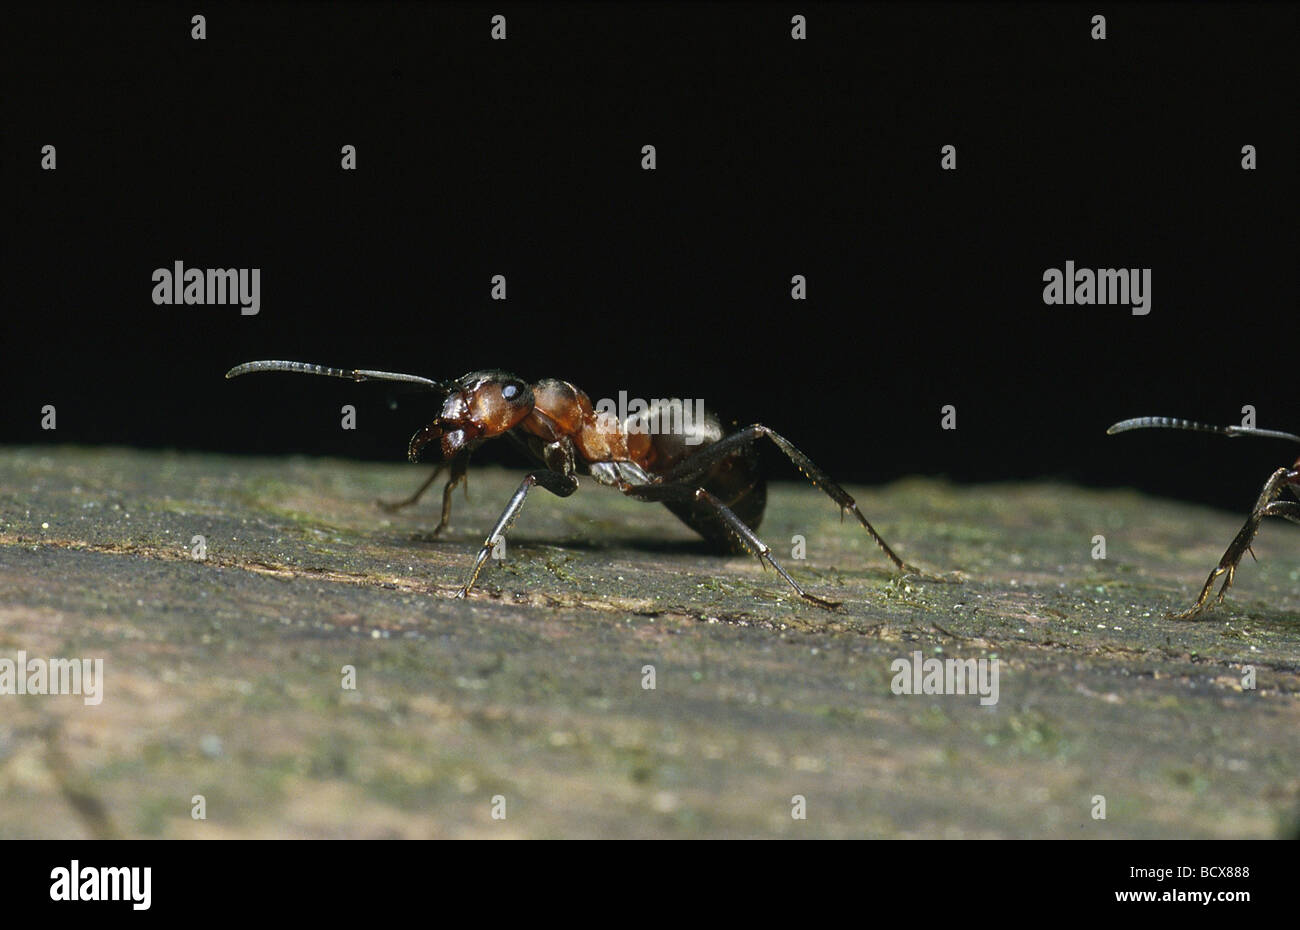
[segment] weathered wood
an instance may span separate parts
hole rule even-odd
[[[568,501],[535,491],[509,538],[506,562],[490,563],[470,600],[451,598],[520,474],[493,469],[470,471],[470,502],[457,493],[451,527],[435,541],[420,536],[437,522],[438,493],[391,517],[373,506],[375,497],[401,498],[424,478],[424,468],[69,448],[0,451],[0,656],[104,657],[104,702],[87,707],[79,696],[0,695],[0,838],[42,836],[1274,836],[1294,829],[1300,773],[1300,536],[1287,524],[1266,526],[1225,607],[1189,624],[1163,616],[1188,605],[1241,521],[1231,515],[1135,495],[1042,484],[960,487],[924,480],[853,491],[869,519],[902,556],[931,570],[964,572],[962,585],[895,578],[867,536],[814,489],[777,483],[760,534],[802,584],[845,605],[833,613],[802,603],[753,559],[707,555],[670,513],[587,483]],[[928,656],[1000,659],[1000,702],[983,708],[975,696],[895,696],[890,663],[917,650]],[[807,798],[807,821],[791,819],[791,796]],[[190,819],[192,796],[206,796],[207,820]],[[794,535],[806,537],[807,560],[789,558]],[[1258,689],[1242,691],[1243,666],[1257,668]],[[356,667],[357,690],[341,688],[342,666]],[[1107,560],[1091,558],[1094,535],[1106,535]],[[1107,820],[1092,819],[1093,795],[1106,796]],[[193,536],[206,537],[207,560],[191,558]],[[491,819],[493,796],[506,797],[506,820]],[[656,690],[642,689],[644,665],[655,666]]]

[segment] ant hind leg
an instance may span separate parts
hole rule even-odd
[[[899,572],[938,581],[954,580],[950,578],[932,576],[903,561],[882,538],[866,518],[850,495],[787,439],[762,424],[752,424],[725,437],[693,454],[663,475],[664,484],[696,478],[717,462],[754,440],[765,437],[778,447],[814,485],[839,505],[842,514],[849,511],[853,515]]]
[[[771,549],[729,508],[720,500],[703,488],[691,488],[688,484],[678,483],[666,484],[634,485],[623,482],[617,485],[623,493],[641,500],[663,502],[671,500],[702,502],[713,508],[748,550],[765,566],[771,565],[800,597],[821,608],[834,609],[840,606],[839,602],[830,601],[808,593],[797,583],[771,554]]]

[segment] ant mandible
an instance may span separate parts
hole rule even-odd
[[[1254,557],[1251,546],[1264,517],[1276,516],[1300,524],[1300,503],[1277,499],[1288,487],[1294,495],[1300,496],[1300,458],[1289,467],[1280,467],[1267,480],[1255,505],[1245,523],[1225,552],[1216,568],[1210,573],[1194,605],[1184,612],[1173,615],[1173,619],[1185,620],[1193,618],[1204,610],[1215,581],[1221,576],[1226,576],[1215,600],[1220,605],[1233,582],[1238,565],[1248,551]],[[1289,440],[1300,443],[1300,436],[1286,432],[1238,426],[1214,426],[1192,421],[1165,417],[1143,417],[1121,421],[1108,428],[1107,435],[1143,428],[1166,428],[1210,433],[1232,437],[1251,436]]]
[[[869,523],[850,496],[790,442],[761,423],[727,434],[717,416],[706,410],[703,422],[684,422],[682,431],[648,433],[596,413],[586,393],[567,382],[548,378],[532,384],[501,370],[474,371],[450,383],[419,376],[374,370],[346,370],[299,362],[266,360],[240,364],[227,372],[226,379],[253,372],[294,372],[360,381],[379,380],[417,384],[446,395],[440,414],[411,437],[407,457],[415,462],[424,446],[436,443],[443,457],[435,472],[407,500],[380,504],[390,512],[415,503],[445,468],[450,468],[437,533],[449,523],[452,490],[465,480],[469,457],[485,441],[505,434],[545,467],[531,471],[521,483],[485,541],[457,597],[465,598],[497,543],[516,518],[530,489],[539,485],[559,497],[569,497],[578,487],[577,474],[585,474],[638,500],[661,503],[713,545],[733,553],[748,551],[776,570],[801,598],[826,609],[839,605],[806,592],[772,556],[770,548],[755,535],[766,504],[766,481],[760,470],[754,440],[768,438],[812,481],[844,510],[852,513],[900,573],[921,574],[896,555]]]

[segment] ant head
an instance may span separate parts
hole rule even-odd
[[[488,370],[469,373],[453,382],[439,416],[413,436],[408,447],[408,458],[416,462],[423,447],[433,442],[438,442],[444,460],[514,428],[534,410],[534,395],[531,386],[522,379],[501,370]]]

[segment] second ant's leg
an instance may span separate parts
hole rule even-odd
[[[1225,552],[1218,565],[1209,575],[1194,605],[1184,612],[1173,615],[1173,619],[1185,620],[1194,618],[1206,608],[1208,599],[1216,581],[1222,576],[1226,576],[1215,600],[1216,604],[1222,603],[1235,578],[1235,572],[1241,560],[1249,550],[1264,518],[1270,516],[1278,516],[1300,523],[1300,504],[1275,500],[1286,485],[1300,483],[1300,471],[1280,467],[1267,481],[1252,512],[1243,526]]]
[[[481,548],[468,578],[457,594],[458,599],[466,597],[496,545],[516,518],[530,489],[539,484],[552,493],[562,497],[570,496],[578,487],[578,480],[571,475],[549,470],[538,470],[527,475],[511,498],[507,506]]]
[[[807,478],[840,506],[842,516],[844,511],[850,511],[900,572],[921,575],[921,571],[907,564],[895,553],[875,530],[857,506],[853,498],[790,442],[763,424],[753,424],[726,437],[693,454],[663,475],[663,483],[672,483],[697,477],[714,464],[744,445],[761,437],[769,438],[800,470]]]
[[[670,484],[632,485],[625,482],[617,486],[624,493],[643,500],[663,501],[672,499],[697,501],[708,504],[721,516],[749,550],[765,565],[771,565],[785,580],[799,596],[820,607],[831,609],[838,607],[839,603],[823,599],[807,593],[772,556],[770,548],[732,511],[719,499],[702,488],[691,489],[683,484]]]

